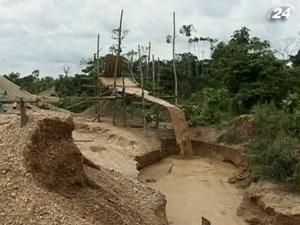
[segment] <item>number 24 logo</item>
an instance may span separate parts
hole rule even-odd
[[[285,5],[287,6],[279,6],[272,9],[269,15],[269,18],[272,20],[284,20],[289,19],[292,14],[292,13],[294,10],[295,9],[291,6]]]

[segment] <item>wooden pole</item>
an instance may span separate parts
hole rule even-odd
[[[160,60],[158,57],[157,68],[157,88],[158,86],[156,93],[157,96],[160,96],[160,90],[159,92],[160,84]],[[159,128],[159,123],[160,111],[160,107],[161,106],[157,105],[156,110],[156,122],[155,127],[158,128]]]
[[[146,131],[146,127],[145,112],[145,108],[144,91],[144,81],[142,67],[141,54],[141,50],[140,45],[138,45],[138,49],[139,61],[140,77],[141,82],[142,96],[142,104],[143,122],[144,132]]]
[[[99,59],[100,51],[100,36],[98,33],[97,44],[97,78],[96,80],[97,84],[96,82],[97,88],[97,98],[100,94],[101,96],[100,81],[99,83],[100,69]],[[97,118],[98,122],[100,122],[100,118],[101,114],[100,116],[101,112],[100,114],[101,108],[101,103],[99,99],[97,101]]]
[[[150,67],[149,69],[150,66],[149,65],[151,58],[150,60],[151,54],[151,42],[149,42],[148,49],[147,65],[146,74],[146,80],[148,83],[149,80]]]
[[[124,11],[122,8],[121,12],[120,21],[118,32],[118,50],[115,62],[114,75],[114,92],[116,92],[116,82],[118,70],[120,54],[121,50],[121,44],[122,34],[122,30],[123,12]],[[113,125],[116,125],[116,102],[117,101],[113,100],[114,105],[113,114]],[[124,85],[123,86],[124,88]]]
[[[113,99],[113,125],[116,126],[116,99]]]
[[[176,27],[175,14],[175,10],[173,13],[173,54],[172,52],[173,58],[173,68],[175,84],[175,105],[179,104],[178,103],[178,87],[177,74],[176,70],[175,53],[175,47],[176,31]]]
[[[28,117],[26,113],[26,106],[23,98],[20,98],[20,115],[21,125],[20,123],[21,128],[25,126],[28,121]]]
[[[155,64],[154,53],[152,56],[152,88],[153,94],[155,97]]]
[[[94,66],[95,70],[94,70],[96,74],[95,77],[96,84],[95,86],[95,90],[96,94],[95,92],[96,97],[98,97],[98,93],[97,80],[97,54],[98,53],[94,54]],[[98,105],[99,106],[97,102],[96,103],[96,115],[98,115],[99,111]]]
[[[160,89],[160,74],[161,76],[160,69],[160,58],[158,58],[157,67],[157,84]]]
[[[115,63],[114,74],[114,89],[116,89],[116,81],[118,70],[119,59],[120,57],[121,47],[122,31],[122,27],[123,15],[123,11],[124,11],[122,8],[121,12],[120,23],[118,31],[119,31],[118,34],[118,50]]]
[[[122,74],[122,86],[123,84],[122,90],[122,94],[123,100],[122,98],[123,102],[123,126],[126,127],[126,102],[125,93],[126,95],[125,88],[125,80],[123,72]]]

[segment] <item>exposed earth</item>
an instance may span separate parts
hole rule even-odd
[[[212,225],[274,225],[300,225],[300,199],[298,195],[286,192],[275,185],[257,183],[246,189],[241,189],[239,183],[246,180],[247,184],[242,187],[248,187],[251,183],[248,165],[238,148],[218,143],[218,137],[225,134],[205,128],[190,130],[195,156],[189,159],[183,159],[178,155],[173,141],[161,141],[162,135],[154,130],[137,128],[113,126],[107,117],[100,124],[86,117],[41,110],[34,107],[29,112],[29,121],[25,127],[21,129],[18,115],[0,114],[0,223],[13,225],[26,224],[83,224],[118,225],[122,224],[159,225],[199,225],[204,218],[210,221]]]

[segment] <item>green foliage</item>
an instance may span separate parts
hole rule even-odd
[[[6,78],[15,83],[25,90],[33,94],[37,94],[54,86],[55,82],[54,78],[48,76],[43,78],[39,78],[39,70],[34,70],[31,75],[21,77],[20,73],[10,73],[9,75],[5,75]]]
[[[294,67],[300,66],[300,49],[295,56],[290,56],[290,59],[293,64]]]
[[[248,148],[248,155],[250,159],[254,164],[258,175],[264,178],[270,179],[281,182],[290,182],[295,172],[297,161],[294,155],[294,147],[297,142],[295,139],[288,137],[283,133],[279,133],[276,137],[276,139],[261,138],[257,139],[251,143]]]
[[[232,118],[230,114],[231,100],[227,89],[221,89],[205,88],[193,94],[192,95],[188,102],[192,105],[191,107],[186,109],[190,125],[200,125],[217,124],[224,120],[226,121],[230,118]]]
[[[296,79],[297,75],[290,73],[290,69],[286,67],[286,62],[276,58],[267,41],[261,41],[259,38],[250,36],[249,29],[243,27],[241,30],[235,31],[231,39],[228,43],[220,42],[217,46],[213,53],[209,71],[209,75],[205,78],[207,85],[220,88],[225,86],[233,97],[233,104],[234,108],[237,113],[248,113],[255,104],[262,103],[267,103],[272,101],[278,104],[287,94],[289,89],[295,87],[299,87],[299,79]],[[294,85],[291,84],[295,81]]]
[[[295,123],[295,120],[298,116],[293,113],[289,113],[282,109],[278,109],[274,104],[265,104],[263,105],[259,105],[254,108],[254,112],[258,127],[258,136],[253,139],[247,147],[247,153],[259,176],[263,178],[285,183],[292,187],[297,187],[296,183],[300,183],[299,166],[299,160],[296,155],[296,148],[299,143],[299,135],[298,128]],[[300,186],[298,186],[298,190],[300,190]]]

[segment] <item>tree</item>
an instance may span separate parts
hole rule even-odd
[[[183,25],[180,29],[179,32],[182,34],[187,38],[188,42],[188,53],[189,51],[189,47],[191,44],[190,40],[189,42],[191,35],[192,37],[192,33],[195,29],[193,25],[191,24],[187,25]],[[190,61],[188,58],[188,74],[191,74],[191,68]]]
[[[37,69],[38,70],[34,70],[32,73],[33,76],[35,77],[39,77],[40,73],[41,72]]]
[[[212,62],[210,65],[210,74],[207,79],[207,83],[209,83],[215,87],[226,87],[230,92],[234,99],[234,104],[239,112],[248,112],[251,108],[251,107],[259,102],[268,102],[273,101],[279,103],[284,96],[286,96],[290,83],[290,79],[285,62],[277,59],[270,47],[269,41],[262,41],[256,37],[250,37],[249,28],[243,27],[239,30],[235,31],[229,43],[220,42],[216,47],[212,55]]]
[[[8,75],[4,75],[6,78],[15,83],[17,83],[17,82],[20,77],[20,73],[18,72],[12,72]]]
[[[250,40],[250,32],[249,34],[250,30],[246,27],[243,27],[239,30],[234,31],[233,36],[232,34],[231,38],[230,42],[232,43],[241,44],[249,44]]]
[[[283,60],[285,60],[289,58],[290,56],[291,55],[295,53],[298,48],[299,50],[299,38],[289,37],[285,38],[283,38],[278,41],[277,40],[275,52],[279,54]]]
[[[290,59],[294,67],[300,66],[300,50],[299,50],[296,55],[292,56],[290,56]]]
[[[66,64],[64,65],[63,65],[61,69],[62,69],[64,75],[67,76],[70,74],[71,70],[71,66]]]

